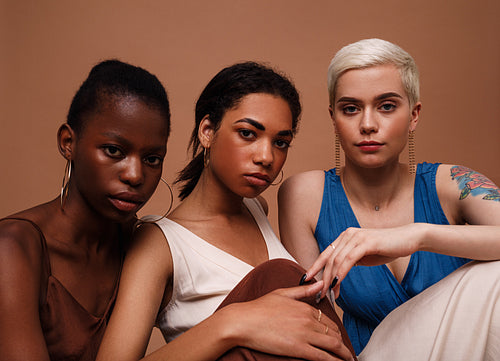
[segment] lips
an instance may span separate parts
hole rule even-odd
[[[247,174],[244,176],[247,181],[252,185],[257,186],[267,186],[271,183],[271,179],[270,178],[267,174],[259,173],[250,173],[252,174]]]
[[[142,205],[145,201],[141,196],[135,193],[127,192],[120,192],[120,193],[109,196],[110,201],[114,207],[123,212],[128,212],[137,211]]]
[[[373,141],[363,141],[355,145],[363,151],[368,152],[374,152],[380,149],[383,145],[384,144],[379,142]]]

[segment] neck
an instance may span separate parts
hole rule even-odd
[[[213,175],[209,170],[205,169],[202,174],[197,184],[189,196],[183,202],[185,206],[189,206],[190,210],[190,214],[194,217],[198,216],[202,218],[214,216],[225,216],[229,218],[233,216],[237,216],[244,212],[246,208],[243,203],[243,197],[234,193]]]
[[[98,252],[103,249],[109,249],[119,242],[120,228],[123,226],[118,223],[105,219],[89,209],[85,205],[81,206],[77,200],[68,198],[68,201],[64,204],[64,209],[61,208],[60,199],[58,198],[51,202],[55,210],[56,217],[54,217],[55,225],[53,235],[62,235],[56,238],[61,242],[68,243],[70,242],[80,248]]]
[[[397,198],[413,178],[409,175],[407,166],[397,162],[391,165],[379,168],[370,169],[358,167],[347,163],[341,174],[341,180],[346,194],[350,202],[358,205],[366,209],[377,211],[388,208],[393,200]]]

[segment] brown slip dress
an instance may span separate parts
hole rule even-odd
[[[72,295],[57,278],[52,275],[49,255],[45,237],[39,226],[29,219],[10,217],[1,220],[16,220],[28,222],[39,232],[42,249],[42,280],[47,280],[45,294],[43,288],[39,308],[40,321],[50,358],[53,361],[65,360],[70,361],[86,361],[95,360],[96,356],[116,298],[120,274],[116,280],[112,296],[103,315],[98,317],[88,312]],[[122,253],[122,265],[123,263],[123,251]]]

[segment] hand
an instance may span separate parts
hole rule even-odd
[[[242,339],[237,341],[239,345],[256,350],[277,355],[307,359],[312,361],[335,360],[352,360],[352,356],[347,347],[343,344],[340,332],[336,324],[323,314],[319,317],[319,310],[299,300],[317,294],[323,286],[323,281],[309,285],[277,290],[270,293],[253,301],[228,305],[226,309],[239,309],[234,316],[238,318],[238,324],[241,328],[237,334],[244,335]],[[335,353],[339,358],[333,356],[327,352]]]
[[[376,229],[349,228],[342,232],[336,240],[322,252],[318,258],[307,272],[307,281],[312,278],[322,270],[324,283],[321,293],[322,298],[326,295],[333,281],[333,290],[336,299],[339,295],[340,283],[342,281],[353,266],[358,265],[370,266],[379,265],[388,263],[397,258],[410,255],[418,250],[419,229],[421,229],[421,225],[417,224],[410,224],[394,228]]]

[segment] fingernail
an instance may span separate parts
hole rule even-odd
[[[338,281],[338,277],[336,275],[335,277],[332,281],[331,286],[330,284],[330,289],[334,288]]]
[[[317,304],[320,303],[321,299],[321,291],[317,293],[316,298],[316,302]]]
[[[307,274],[304,274],[300,280],[299,285],[303,285],[307,277]]]

